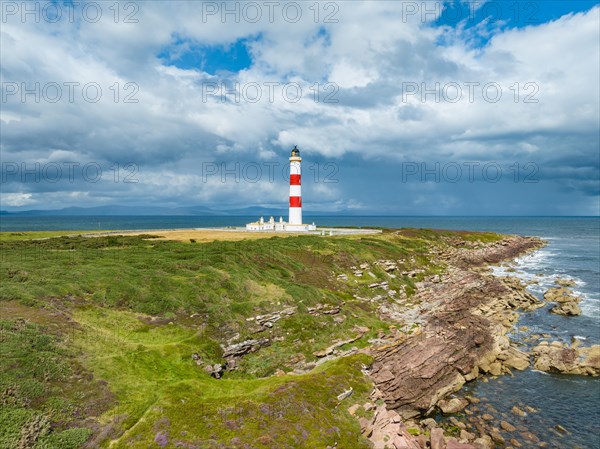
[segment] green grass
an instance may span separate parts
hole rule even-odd
[[[488,232],[464,231],[453,231],[428,229],[408,228],[404,228],[398,232],[402,235],[414,238],[418,238],[433,241],[446,241],[455,242],[459,240],[474,242],[489,243],[501,240],[504,236],[500,234]]]
[[[119,417],[118,425],[123,434],[112,442],[112,448],[145,448],[150,446],[158,434],[165,432],[180,443],[209,444],[211,439],[221,443],[237,438],[241,448],[244,443],[253,444],[263,438],[265,443],[255,447],[285,447],[297,441],[304,441],[311,448],[323,443],[332,444],[336,440],[358,448],[367,447],[358,436],[356,425],[348,416],[344,408],[336,409],[337,401],[336,396],[346,389],[352,387],[357,397],[364,397],[371,387],[360,372],[361,365],[370,363],[369,358],[362,355],[332,362],[306,375],[245,379],[213,379],[191,360],[191,353],[197,353],[207,362],[214,355],[212,342],[202,334],[174,325],[148,326],[133,313],[86,307],[75,312],[74,317],[83,326],[74,335],[74,346],[90,356],[84,361],[100,378],[108,380],[119,401],[118,406],[100,418],[105,425],[115,424],[114,417]],[[330,435],[321,432],[324,421],[337,430]],[[289,429],[292,423],[298,428]]]
[[[95,230],[91,230],[87,231],[83,230],[79,230],[75,231],[42,231],[20,232],[0,232],[0,241],[18,241],[36,239],[43,239],[56,237],[70,235],[77,235],[93,233],[112,232],[115,231]]]
[[[316,362],[315,352],[357,335],[356,326],[367,326],[370,332],[341,350],[362,346],[390,325],[377,317],[377,304],[358,299],[386,293],[367,287],[371,283],[387,280],[391,289],[414,293],[414,283],[445,268],[429,258],[431,248],[497,240],[497,235],[416,230],[388,231],[376,236],[306,236],[198,244],[158,240],[145,236],[108,236],[93,238],[60,235],[40,240],[39,233],[0,239],[0,305],[3,319],[0,346],[4,355],[0,372],[1,401],[0,449],[31,440],[35,448],[66,449],[80,447],[86,439],[101,447],[121,448],[174,447],[325,447],[338,441],[338,447],[366,448],[356,421],[345,411],[351,403],[365,402],[371,386],[360,370],[371,362],[367,356],[359,354],[325,363],[305,374],[272,375],[281,371],[289,373],[302,363]],[[238,359],[238,367],[217,381],[203,369],[204,364],[223,363],[223,346],[250,338],[270,338],[271,345]],[[293,306],[295,313],[274,323],[271,329],[259,327],[251,317],[276,311]],[[375,264],[382,259],[395,260],[399,268],[394,278]],[[341,308],[335,316],[308,313],[317,304]],[[337,404],[337,395],[351,387],[355,390],[347,404]],[[360,278],[353,275],[351,267],[367,262],[371,265]],[[401,271],[422,270],[416,277],[402,276]],[[199,367],[191,357],[197,353],[203,362]],[[337,274],[347,274],[349,281],[337,281]]]
[[[96,382],[85,376],[83,371],[75,359],[73,351],[64,347],[64,341],[58,336],[48,332],[48,328],[22,320],[0,320],[0,423],[0,448],[31,447],[36,449],[47,448],[77,448],[88,439],[92,431],[84,427],[84,422],[73,417],[94,409],[94,402],[103,397],[102,387]],[[97,412],[101,411],[103,407],[96,407]],[[25,444],[28,440],[33,446]]]

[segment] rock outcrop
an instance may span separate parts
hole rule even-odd
[[[530,442],[539,447],[548,447],[548,443],[542,441],[527,429],[522,421],[528,414],[537,412],[534,408],[522,403],[513,405],[512,414],[500,413],[488,404],[479,404],[479,399],[468,397],[462,398],[452,395],[465,383],[483,375],[511,374],[512,370],[525,370],[533,364],[535,369],[551,372],[600,376],[600,345],[581,348],[579,340],[569,346],[558,342],[542,342],[530,352],[512,344],[507,334],[514,330],[520,312],[534,310],[547,304],[525,290],[526,285],[516,277],[495,277],[486,266],[542,246],[538,239],[511,237],[492,244],[467,245],[445,251],[435,248],[430,251],[447,264],[443,277],[422,277],[414,285],[417,294],[384,301],[385,295],[380,299],[378,311],[385,320],[398,322],[391,335],[379,335],[369,350],[375,361],[368,371],[375,384],[376,400],[384,399],[379,406],[364,404],[365,411],[372,410],[372,415],[360,413],[361,429],[374,448],[405,449],[492,449],[496,447],[529,447]],[[574,282],[558,280],[557,286],[546,293],[545,300],[556,303],[554,313],[577,314],[580,299],[569,288]],[[368,286],[374,289],[387,289],[387,283],[378,282]],[[440,411],[445,415],[461,414],[441,417],[439,425],[432,417]],[[549,338],[545,333],[525,340]],[[558,424],[554,429],[564,433]]]
[[[439,401],[438,406],[442,411],[443,413],[447,414],[451,414],[456,413],[464,409],[469,403],[466,399],[458,398],[451,398],[453,399]]]
[[[336,349],[347,344],[352,343],[363,337],[362,336],[367,332],[368,332],[368,328],[357,328],[358,333],[355,337],[342,341],[335,342],[334,344],[323,350],[315,352],[314,355],[319,358],[328,356],[334,353]]]
[[[556,288],[551,288],[547,290],[544,294],[544,299],[550,302],[570,302],[576,299],[575,298],[572,293],[570,289],[566,287],[560,287]]]
[[[265,346],[269,346],[271,342],[268,338],[262,338],[258,339],[252,339],[248,340],[229,346],[224,349],[223,358],[233,357],[238,357],[246,354],[252,352],[254,352]]]
[[[502,362],[504,366],[511,369],[524,370],[530,365],[530,358],[528,354],[517,349],[511,346],[506,350],[499,354],[498,353],[497,359]]]
[[[534,368],[541,371],[558,373],[596,376],[600,376],[600,345],[596,345],[589,347],[581,347],[574,345],[570,346],[557,341],[549,343],[547,342],[542,342],[532,349],[534,360]]]
[[[264,327],[271,328],[274,323],[285,317],[288,317],[294,315],[296,311],[296,307],[288,307],[280,311],[271,313],[264,315],[258,315],[254,317],[248,318],[247,321],[254,321]]]
[[[431,419],[418,422],[403,419],[396,411],[388,409],[385,404],[376,406],[371,403],[362,404],[355,404],[348,409],[349,413],[354,416],[361,414],[359,421],[362,433],[372,444],[373,449],[422,449],[426,448],[437,449],[480,449],[478,445],[469,443],[476,440],[475,435],[465,432],[461,434],[463,438],[459,440],[445,433],[443,429],[438,426],[435,420]],[[379,394],[378,390],[374,391]]]
[[[570,279],[557,279],[555,283],[560,286],[563,287],[572,287],[576,285],[576,283],[574,280]]]
[[[576,302],[564,302],[566,303],[559,304],[553,307],[551,310],[552,313],[567,316],[576,316],[581,314],[581,309]]]
[[[375,358],[371,375],[382,394],[388,408],[396,411],[406,419],[430,413],[441,399],[461,388],[464,383],[484,373],[498,375],[511,369],[525,369],[529,364],[529,356],[511,347],[509,339],[505,335],[512,327],[518,317],[516,310],[531,310],[544,304],[525,290],[524,285],[514,278],[497,278],[485,271],[475,268],[487,263],[495,263],[541,246],[541,241],[532,238],[510,237],[504,240],[476,250],[453,250],[448,254],[443,255],[450,265],[444,277],[446,282],[432,284],[417,294],[413,302],[428,305],[420,308],[420,317],[414,317],[424,324],[419,331],[386,345],[374,348],[372,352]],[[395,315],[388,311],[388,318]],[[397,314],[399,319],[407,317]]]
[[[575,316],[581,314],[581,310],[578,304],[581,300],[581,298],[574,295],[571,289],[564,286],[556,288],[552,288],[546,291],[543,298],[550,302],[559,303],[551,309],[552,313],[568,316]],[[557,284],[561,285],[572,284],[565,281],[563,282],[557,281]]]

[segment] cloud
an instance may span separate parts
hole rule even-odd
[[[118,22],[106,7],[98,24],[81,18],[82,6],[76,7],[75,22],[22,21],[20,17],[8,17],[1,30],[3,108],[0,116],[2,160],[19,166],[3,166],[2,204],[9,209],[33,205],[50,208],[101,203],[230,205],[279,204],[285,208],[287,184],[282,176],[257,182],[220,182],[220,172],[206,180],[202,172],[206,164],[285,164],[291,146],[300,145],[307,172],[312,164],[336,164],[338,184],[331,186],[305,178],[305,203],[335,210],[343,205],[375,213],[468,213],[479,210],[494,213],[526,213],[532,197],[539,202],[538,213],[589,213],[597,203],[600,41],[598,27],[600,7],[563,16],[554,21],[519,27],[488,26],[483,44],[472,36],[477,27],[439,25],[434,16],[407,15],[401,2],[364,2],[336,2],[337,11],[319,2],[317,10],[302,3],[302,17],[292,22],[292,11],[273,10],[272,20],[264,4],[258,21],[247,20],[251,11],[238,2],[226,3],[230,16],[192,2],[140,2],[138,10],[121,11]],[[509,176],[500,183],[441,182],[430,189],[419,179],[398,183],[403,163],[463,163],[471,161],[499,163],[509,175],[511,165],[533,163],[540,168],[539,188],[512,182]],[[30,168],[38,161],[42,170],[51,163],[99,164],[104,175],[92,184],[80,170],[53,183],[23,177],[22,163]],[[114,166],[134,165],[138,183],[113,182]],[[237,66],[226,59],[242,42],[251,59]],[[60,101],[48,101],[57,84],[62,89]],[[35,90],[38,82],[40,101],[22,89]],[[207,49],[223,49],[201,54],[198,59],[189,54]],[[136,22],[123,21],[133,11]],[[96,100],[94,94],[99,86],[103,94]]]
[[[27,205],[35,203],[31,200],[32,194],[24,194],[6,193],[2,195],[2,206],[9,206],[18,207]]]

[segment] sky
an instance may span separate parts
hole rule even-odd
[[[101,2],[1,1],[0,31],[1,98],[0,123],[1,188],[0,209],[10,211],[110,205],[182,207],[199,205],[221,210],[256,206],[287,208],[288,196],[287,164],[290,151],[297,144],[303,158],[303,203],[306,211],[339,212],[367,215],[600,215],[600,5],[590,1],[440,1],[206,2],[196,1]]]

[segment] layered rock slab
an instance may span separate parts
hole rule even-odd
[[[492,262],[496,262],[541,246],[541,242],[534,238],[510,237],[476,253],[472,251],[453,251],[445,256],[450,266],[443,286],[417,295],[417,302],[435,303],[436,307],[427,310],[426,323],[421,331],[395,343],[372,349],[375,359],[371,374],[377,387],[381,390],[387,406],[406,418],[430,413],[441,398],[461,388],[464,383],[477,377],[480,370],[495,375],[501,374],[504,370],[503,361],[509,360],[510,366],[523,369],[529,365],[528,356],[516,350],[511,351],[509,341],[504,335],[509,329],[516,316],[513,311],[518,308],[529,310],[541,306],[541,302],[521,288],[511,279],[504,281],[489,274],[470,269]]]

